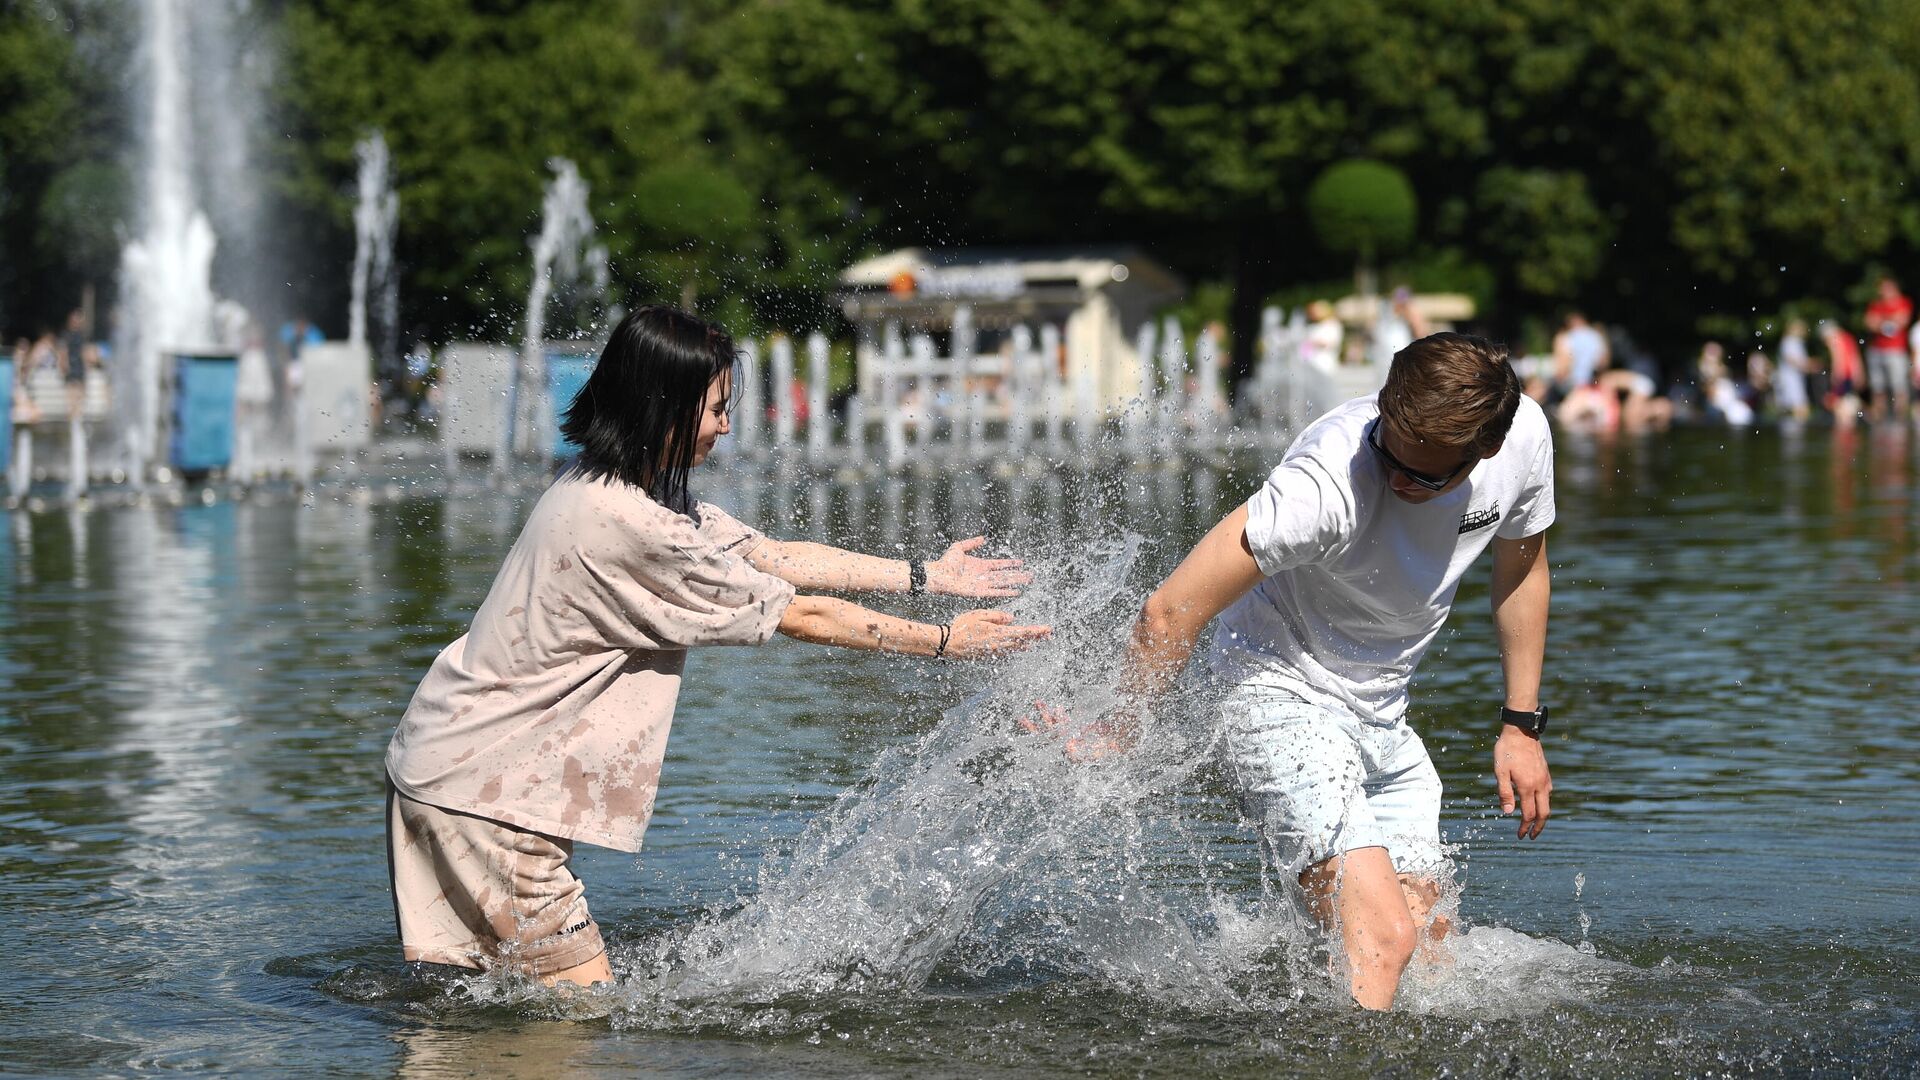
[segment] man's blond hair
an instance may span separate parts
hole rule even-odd
[[[1522,389],[1505,347],[1478,336],[1442,331],[1417,340],[1395,353],[1386,382],[1378,396],[1380,412],[1390,426],[1402,437],[1486,455],[1503,442],[1517,411]]]

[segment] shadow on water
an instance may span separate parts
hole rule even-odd
[[[582,869],[623,978],[617,990],[565,997],[509,980],[427,977],[394,962],[379,846],[379,750],[430,656],[462,629],[528,504],[521,496],[367,499],[332,491],[310,501],[9,515],[0,539],[0,899],[16,917],[16,1006],[0,1024],[9,1069],[142,1072],[181,1067],[320,1075],[560,1072],[999,1073],[1789,1073],[1909,1075],[1920,1057],[1920,849],[1919,642],[1912,627],[1920,516],[1912,442],[1864,431],[1783,437],[1688,432],[1652,441],[1562,441],[1548,691],[1557,708],[1555,820],[1542,841],[1522,845],[1490,807],[1488,720],[1500,687],[1482,577],[1470,579],[1415,688],[1415,716],[1448,786],[1443,828],[1466,866],[1465,935],[1449,960],[1413,972],[1395,1014],[1366,1017],[1341,1004],[1319,943],[1270,881],[1215,769],[1204,691],[1175,699],[1140,752],[1095,768],[1069,766],[1055,741],[1016,729],[1034,697],[1097,714],[1130,609],[1201,531],[1256,484],[1266,465],[1239,459],[1099,475],[910,475],[810,489],[799,471],[710,476],[704,494],[778,535],[917,552],[983,530],[1051,571],[1018,610],[1062,627],[1053,646],[986,670],[824,654],[793,645],[692,660],[654,825],[642,858],[583,851]],[[883,606],[934,616],[940,602],[898,599]]]

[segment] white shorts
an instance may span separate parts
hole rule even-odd
[[[1397,872],[1443,881],[1451,878],[1451,865],[1439,838],[1441,782],[1421,739],[1404,721],[1386,725],[1367,723],[1345,710],[1324,707],[1277,688],[1242,685],[1228,694],[1221,706],[1226,752],[1244,813],[1254,822],[1278,867],[1290,877],[1334,856],[1365,847],[1385,847]]]

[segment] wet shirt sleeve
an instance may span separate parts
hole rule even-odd
[[[580,569],[590,584],[592,600],[587,613],[606,640],[622,647],[655,649],[723,645],[758,645],[771,638],[795,593],[791,584],[751,567],[742,556],[761,535],[727,517],[733,528],[699,527],[687,516],[661,511],[589,549],[578,550]]]
[[[1554,460],[1551,432],[1542,432],[1539,445],[1518,499],[1502,520],[1495,534],[1502,539],[1523,539],[1543,532],[1552,525],[1556,515],[1554,484]]]
[[[1263,574],[1271,576],[1294,567],[1322,561],[1336,553],[1350,534],[1353,507],[1347,492],[1315,457],[1301,456],[1286,461],[1271,473],[1263,485],[1247,502],[1247,544]]]
[[[761,532],[741,522],[716,506],[702,502],[697,505],[700,531],[720,549],[734,555],[743,557],[755,549],[765,538]]]

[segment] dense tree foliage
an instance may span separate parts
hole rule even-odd
[[[1242,334],[1267,296],[1345,280],[1353,261],[1314,231],[1307,191],[1332,164],[1361,157],[1385,164],[1412,182],[1418,227],[1385,274],[1477,293],[1500,332],[1572,304],[1625,321],[1675,356],[1705,327],[1748,326],[1790,307],[1853,309],[1857,287],[1879,268],[1909,269],[1920,250],[1920,77],[1920,4],[1913,0],[1786,0],[1764,7],[1727,0],[1296,0],[1287,4],[1229,0],[582,0],[278,0],[255,8],[279,41],[269,169],[286,225],[323,266],[346,265],[353,142],[375,126],[388,135],[400,179],[405,321],[428,335],[509,334],[518,317],[547,157],[570,156],[588,179],[616,276],[629,295],[687,299],[747,324],[805,326],[830,320],[824,294],[850,257],[889,244],[1139,243],[1197,283],[1219,282]],[[43,17],[79,2],[0,0],[0,268],[12,321],[54,309],[82,272],[106,283],[96,209],[125,189],[95,145],[120,88],[84,93],[69,30]],[[320,309],[340,306],[345,273],[299,278]]]
[[[109,275],[117,260],[116,221],[125,206],[124,174],[111,154],[119,87],[102,83],[88,67],[76,43],[83,13],[15,0],[0,0],[0,329],[19,336],[56,326],[87,284]]]

